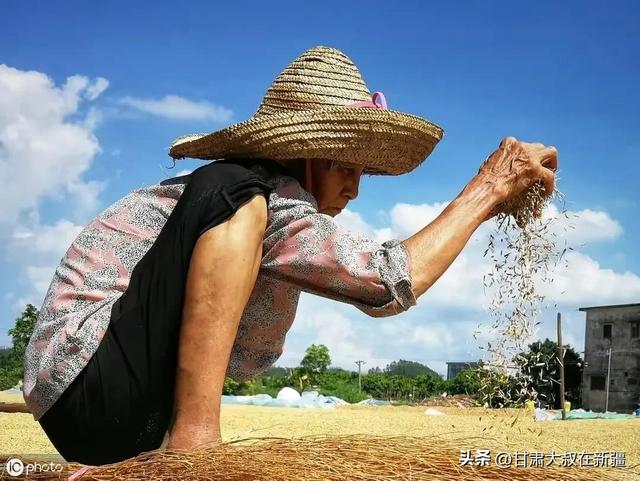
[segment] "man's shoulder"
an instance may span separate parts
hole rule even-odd
[[[221,174],[215,170],[221,169],[231,178],[244,176],[237,172],[228,173],[229,167],[240,170],[249,171],[257,175],[272,187],[269,204],[273,209],[283,210],[304,205],[309,209],[317,209],[317,203],[312,194],[303,188],[297,179],[287,174],[279,164],[267,159],[222,159],[205,165],[188,174],[179,176],[163,181],[159,184],[141,189],[132,193],[147,195],[162,188],[182,190],[192,179],[194,174],[203,169],[205,176]]]
[[[267,159],[249,159],[237,162],[258,175],[273,186],[273,189],[270,200],[277,202],[280,207],[297,205],[301,202],[307,204],[314,209],[317,208],[316,200],[311,193],[304,189],[297,179],[287,174],[281,166],[275,162]]]

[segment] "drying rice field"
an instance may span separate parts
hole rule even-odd
[[[439,407],[435,409],[445,414],[438,416],[426,415],[424,407],[392,406],[375,407],[369,406],[346,406],[333,409],[302,409],[225,405],[222,409],[222,431],[224,441],[261,437],[274,437],[293,438],[314,435],[354,435],[427,437],[435,443],[447,444],[463,450],[491,450],[492,456],[499,451],[556,453],[573,452],[625,452],[626,467],[635,466],[633,473],[627,472],[621,479],[640,479],[640,420],[595,420],[535,422],[527,416],[524,410],[491,410],[480,408]],[[0,453],[30,456],[57,453],[31,415],[22,413],[0,413]],[[592,471],[595,479],[602,468],[586,467]]]

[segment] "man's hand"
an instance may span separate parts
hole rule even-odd
[[[555,174],[558,164],[558,155],[555,147],[548,147],[540,143],[529,143],[521,142],[513,137],[507,137],[500,144],[499,148],[488,157],[480,168],[475,180],[481,183],[491,183],[499,203],[486,219],[488,219],[501,212],[512,213],[503,211],[501,206],[507,205],[537,182],[543,183],[546,198],[553,193],[555,186]],[[541,212],[535,214],[540,217]]]

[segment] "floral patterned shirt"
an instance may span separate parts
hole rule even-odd
[[[263,243],[263,255],[257,279],[239,324],[227,371],[228,376],[238,381],[254,378],[267,370],[281,355],[286,335],[294,320],[300,293],[304,291],[353,305],[370,316],[379,317],[392,315],[405,311],[417,303],[411,287],[410,258],[404,245],[397,239],[380,244],[360,234],[340,227],[332,217],[318,212],[315,198],[292,177],[274,173],[258,165],[250,167],[275,186],[268,200],[268,218]],[[105,210],[80,232],[60,262],[47,293],[25,354],[23,390],[26,403],[37,420],[50,408],[81,371],[95,352],[108,327],[112,306],[127,288],[131,271],[152,245],[184,190],[185,183],[161,183],[133,191]]]

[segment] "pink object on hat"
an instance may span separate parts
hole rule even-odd
[[[383,93],[379,91],[377,91],[372,94],[372,101],[361,101],[353,103],[346,105],[350,107],[371,108],[378,108],[383,110],[387,110],[387,104],[386,99]],[[380,103],[377,103],[379,99]]]

